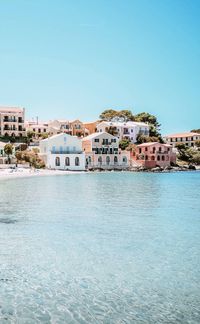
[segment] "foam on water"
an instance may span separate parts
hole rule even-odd
[[[200,323],[200,238],[200,173],[163,174],[106,173],[102,174],[76,174],[67,176],[20,179],[0,182],[0,323],[138,323]]]

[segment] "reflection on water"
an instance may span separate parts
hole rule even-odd
[[[192,173],[160,174],[106,173],[102,174],[77,174],[65,176],[21,179],[0,182],[0,323],[151,323],[200,323],[199,301],[200,297],[200,239],[200,190],[200,173]]]

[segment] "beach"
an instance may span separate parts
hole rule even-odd
[[[47,176],[58,175],[64,175],[71,174],[80,173],[80,171],[76,171],[58,170],[38,169],[22,168],[18,168],[14,169],[10,168],[5,168],[7,169],[0,169],[0,180],[7,179],[11,179],[29,177]]]

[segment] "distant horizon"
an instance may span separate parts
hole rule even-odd
[[[200,128],[200,30],[200,1],[178,0],[128,0],[124,1],[118,0],[102,1],[82,0],[76,1],[62,0],[57,1],[39,0],[16,0],[15,2],[7,1],[0,3],[0,59],[1,63],[0,86],[1,90],[0,101],[1,105],[26,107],[28,120],[39,115],[40,120],[60,118],[78,119],[86,121],[95,120],[104,109],[127,109],[132,110],[134,114],[145,111],[156,116],[161,125],[162,134]]]

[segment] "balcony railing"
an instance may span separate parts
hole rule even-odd
[[[50,150],[51,154],[81,154],[82,152],[83,151],[73,150],[51,150],[51,152]]]
[[[4,117],[3,122],[17,122],[17,119],[13,118],[15,119],[11,118],[5,118]]]

